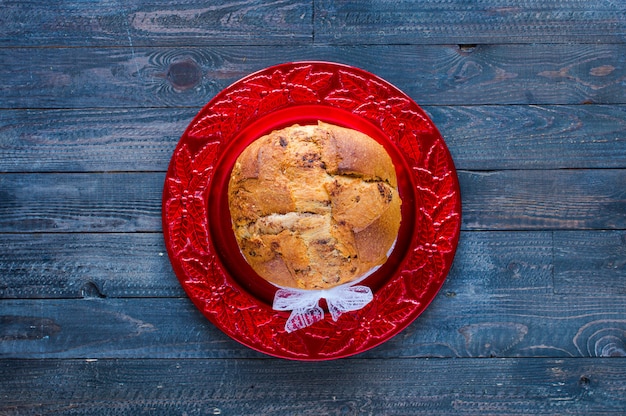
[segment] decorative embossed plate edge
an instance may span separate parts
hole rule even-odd
[[[346,357],[363,352],[381,344],[400,332],[422,313],[438,293],[450,269],[458,242],[461,220],[461,199],[457,175],[451,156],[441,135],[423,110],[409,97],[390,83],[361,69],[330,62],[307,61],[282,64],[267,68],[243,78],[220,92],[197,114],[184,133],[175,149],[166,175],[163,194],[163,229],[166,247],[175,273],[188,296],[205,317],[233,339],[253,349],[275,357],[299,360],[326,360]],[[226,247],[224,229],[231,219],[212,215],[225,205],[217,201],[223,193],[225,180],[233,161],[252,136],[267,133],[273,126],[298,120],[300,113],[305,122],[313,117],[355,128],[363,127],[396,156],[394,162],[404,166],[401,174],[410,206],[403,206],[403,237],[402,252],[393,253],[397,265],[374,294],[374,300],[363,309],[342,315],[336,323],[327,313],[323,320],[309,327],[289,334],[283,329],[288,313],[277,311],[241,284],[242,276],[233,276],[231,266],[244,258]],[[276,121],[274,115],[288,119]]]

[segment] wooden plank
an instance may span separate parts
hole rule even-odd
[[[0,172],[70,172],[165,171],[178,140],[199,109],[136,109],[70,110],[0,110]]]
[[[554,284],[556,293],[575,294],[586,297],[590,293],[603,293],[626,294],[626,232],[620,231],[592,232],[570,232],[556,233],[554,237],[555,241],[554,265],[555,271]]]
[[[612,247],[615,261],[623,261],[620,232],[579,232],[466,232],[462,234],[454,264],[440,294],[422,316],[399,336],[365,355],[369,357],[418,356],[422,357],[555,356],[553,357],[626,355],[621,333],[626,330],[626,299],[623,287],[623,273],[618,269],[605,270],[605,266],[594,261],[600,247]],[[156,299],[151,296],[185,296],[170,268],[159,234],[74,234],[4,235],[0,244],[0,298],[4,298],[0,321],[0,357],[37,358],[53,356],[61,358],[92,357],[139,357],[156,354],[160,357],[258,357],[256,353],[231,341],[203,318],[187,299]],[[595,274],[603,275],[600,291],[588,279]],[[39,298],[84,297],[76,300],[39,300]],[[578,235],[577,243],[576,251],[568,248]],[[558,294],[553,294],[553,273]],[[33,298],[20,301],[9,298]]]
[[[516,169],[594,168],[626,168],[626,106],[589,105],[585,106],[517,106],[424,106],[448,143],[458,169],[483,170]],[[147,109],[25,110],[0,110],[0,172],[63,172],[166,171],[176,142],[199,109]]]
[[[310,1],[294,0],[251,1],[241,2],[229,0],[211,1],[204,0],[196,1],[182,0],[175,3],[161,0],[133,0],[120,3],[115,1],[85,2],[74,2],[69,6],[62,1],[49,1],[44,8],[38,2],[6,0],[3,4],[3,12],[0,21],[0,46],[127,46],[132,47],[142,45],[243,45],[257,44],[266,45],[277,44],[281,45],[308,42],[312,41],[312,6]]]
[[[79,232],[112,232],[161,231],[161,201],[165,173],[120,173],[118,174],[10,174],[0,175],[0,230],[11,232],[62,232],[66,231]]]
[[[553,234],[559,234],[560,230],[552,232],[546,231],[466,231],[461,233],[453,264],[442,290],[445,297],[452,298],[457,297],[456,288],[470,288],[475,295],[480,296],[481,294],[492,295],[499,293],[534,292],[547,294],[553,292]]]
[[[229,1],[178,2],[174,5],[166,1],[128,1],[121,5],[112,2],[74,4],[69,9],[56,0],[43,9],[29,2],[4,1],[1,46],[125,46],[152,45],[279,44],[315,41],[322,44],[330,42],[358,44],[383,43],[420,44],[453,43],[610,43],[623,42],[626,36],[624,9],[620,3],[597,0],[582,3],[574,0],[513,2],[504,0],[468,4],[459,0],[452,1],[350,2],[328,0],[315,2],[305,1],[249,1],[245,3]]]
[[[532,287],[504,290],[485,288],[479,280],[465,282],[448,279],[442,292],[421,316],[395,339],[366,354],[388,357],[545,357],[626,357],[626,344],[623,339],[626,328],[626,297],[622,294],[564,295],[543,292]],[[511,279],[507,275],[499,279]],[[617,275],[612,280],[620,280]]]
[[[168,413],[272,415],[285,414],[372,414],[401,415],[464,414],[468,415],[559,414],[620,414],[626,404],[626,384],[623,377],[626,367],[624,360],[554,359],[539,358],[499,360],[434,360],[406,359],[382,361],[356,359],[312,364],[275,360],[43,360],[11,360],[0,363],[0,375],[3,379],[1,412],[27,414],[74,413],[103,415],[123,413],[132,414],[164,414]],[[51,384],[55,386],[54,394],[48,389]]]
[[[484,172],[459,171],[463,208],[463,230],[531,230],[554,229],[626,229],[626,208],[623,183],[626,183],[626,170],[612,169],[592,170],[517,170]],[[0,175],[0,232],[10,233],[23,232],[161,232],[161,202],[164,174],[158,173],[111,173],[92,174],[82,173],[6,174]]]
[[[626,168],[626,107],[597,105],[575,106],[521,106],[430,106],[424,107],[444,137],[458,169],[477,170],[580,168]]]
[[[463,227],[468,230],[489,229],[493,230],[502,229],[534,230],[557,229],[626,229],[626,195],[624,191],[626,180],[626,170],[606,170],[534,170],[512,171],[463,171],[459,173],[463,207]]]
[[[203,317],[187,298],[106,299],[92,297],[83,299],[21,300],[4,300],[0,322],[0,358],[22,357],[26,358],[45,357],[68,358],[72,357],[91,358],[134,357],[168,358],[181,357],[193,358],[208,357],[264,357],[232,340]]]
[[[324,60],[341,62],[362,68],[382,77],[403,90],[421,105],[566,104],[594,103],[601,104],[626,104],[626,90],[623,86],[626,75],[626,44],[594,45],[515,44],[511,45],[481,45],[470,51],[457,46],[435,45],[412,46],[408,45],[343,47],[325,46],[265,46],[185,48],[20,48],[0,49],[0,60],[5,63],[0,69],[0,76],[7,81],[0,88],[0,108],[59,108],[182,107],[199,107],[231,83],[257,70],[282,62],[306,60]]]
[[[618,2],[595,0],[582,2],[574,0],[543,1],[535,0],[520,2],[508,0],[492,0],[488,2],[466,2],[462,0],[446,0],[392,1],[384,0],[361,2],[349,2],[337,0],[315,1],[315,41],[321,43],[339,43],[346,44],[373,43],[388,44],[392,43],[413,44],[459,43],[468,44],[494,43],[498,44],[515,43],[623,43],[626,39],[626,11],[623,4]]]
[[[61,298],[84,297],[184,297],[184,293],[173,272],[165,248],[162,233],[95,234],[87,233],[69,234],[53,233],[49,234],[5,234],[0,237],[0,298]]]
[[[623,294],[595,293],[585,296],[556,294],[537,283],[538,278],[549,277],[549,264],[545,256],[537,271],[532,271],[533,265],[519,265],[519,277],[515,277],[515,270],[482,280],[479,274],[459,278],[449,277],[440,293],[425,312],[399,335],[362,356],[373,358],[413,357],[526,357],[547,356],[564,358],[571,357],[626,357],[626,346],[623,335],[626,330],[626,298]],[[102,298],[95,296],[82,299],[3,299],[0,317],[0,358],[46,358],[220,358],[259,358],[264,356],[230,339],[201,315],[187,298]],[[518,259],[524,255],[511,256]]]
[[[42,234],[3,234],[0,239],[0,299],[18,298],[143,297],[179,297],[185,295],[171,269],[161,233],[96,234],[92,233],[46,233]],[[546,293],[552,291],[552,232],[468,232],[462,234],[454,264],[448,279],[465,282],[474,286],[488,287],[490,291],[532,290]],[[445,296],[456,296],[453,292],[447,292]],[[593,234],[586,241],[594,241]],[[596,240],[600,240],[604,233],[600,233]]]

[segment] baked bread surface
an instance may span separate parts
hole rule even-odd
[[[276,285],[304,289],[323,289],[353,281],[386,261],[388,252],[395,242],[401,221],[401,201],[398,193],[396,173],[391,158],[380,144],[362,132],[320,122],[316,125],[294,125],[271,133],[258,139],[248,146],[237,159],[231,174],[228,193],[230,210],[235,237],[243,255],[254,270],[263,278]]]

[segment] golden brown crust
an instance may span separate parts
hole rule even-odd
[[[389,156],[382,146],[364,134],[353,130],[320,122],[316,125],[302,126],[295,125],[263,136],[245,149],[236,162],[229,182],[229,203],[236,240],[247,261],[260,276],[277,285],[306,289],[323,289],[352,281],[386,261],[387,254],[397,237],[401,216],[395,169]]]

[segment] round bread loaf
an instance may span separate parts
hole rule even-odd
[[[241,251],[250,265],[261,277],[278,286],[306,289],[323,289],[353,281],[386,261],[388,253],[396,240],[401,220],[401,201],[398,193],[396,172],[390,157],[381,144],[361,132],[320,122],[316,125],[296,125],[275,131],[256,140],[244,150],[235,163],[229,182],[229,205],[235,236]]]

